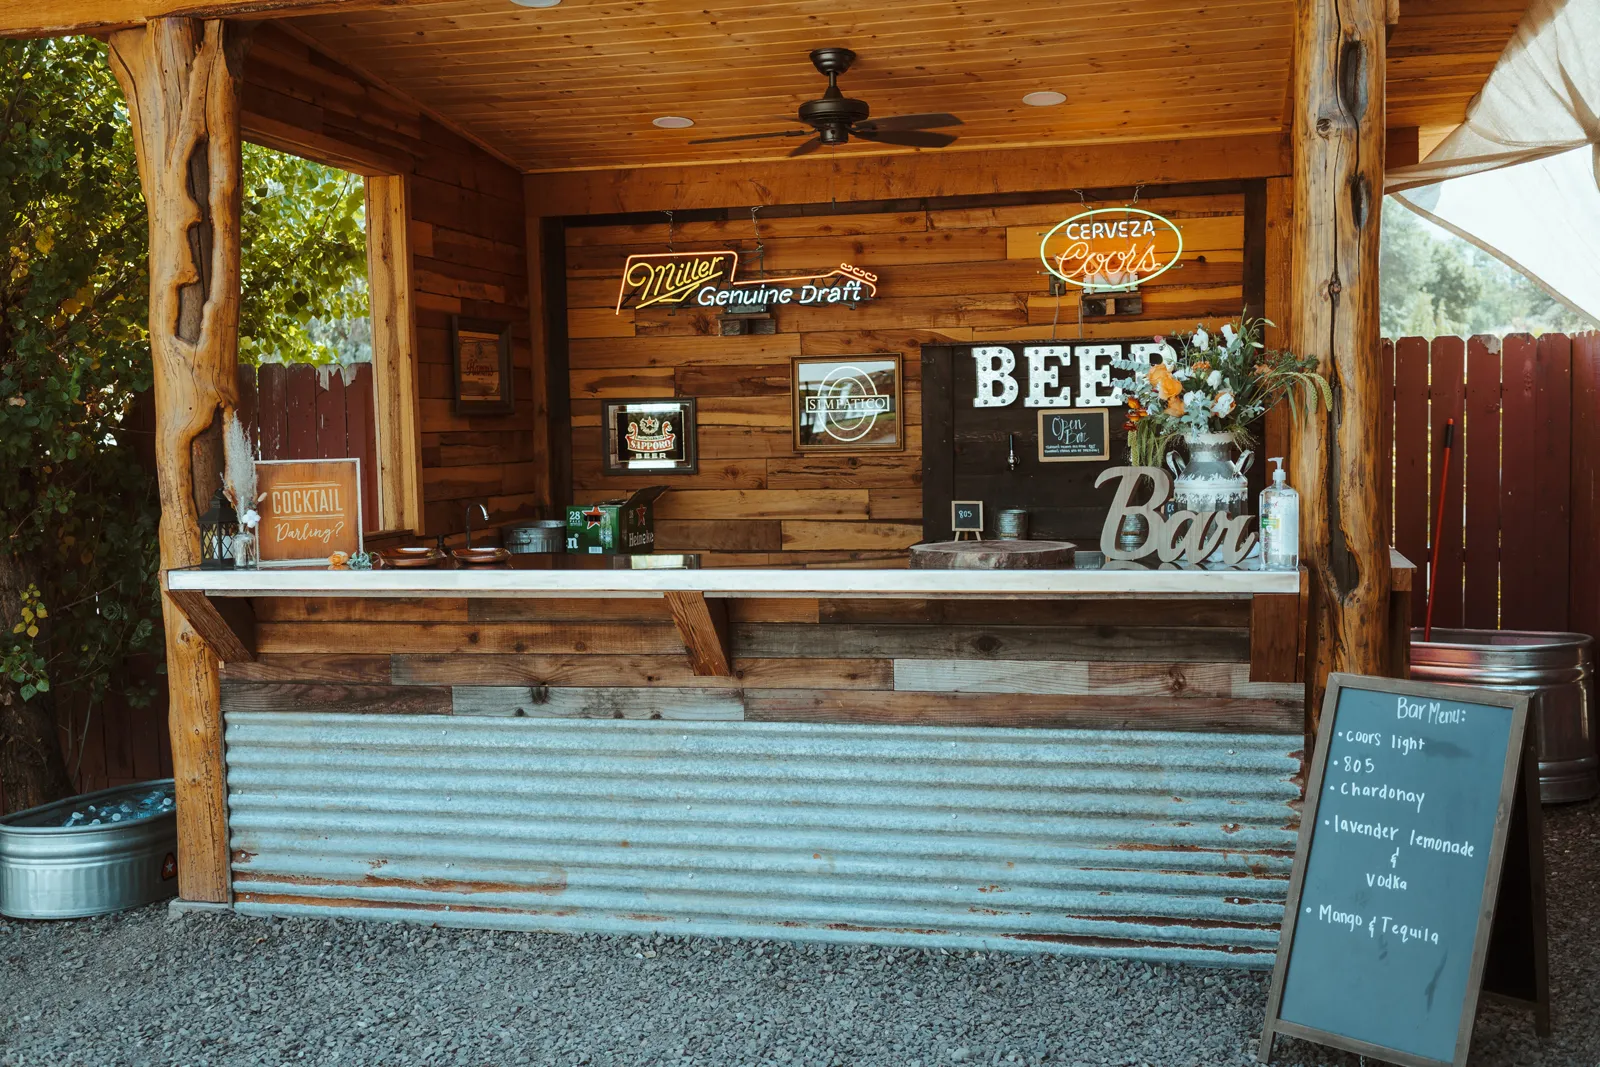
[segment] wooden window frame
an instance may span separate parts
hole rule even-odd
[[[365,176],[369,295],[372,335],[379,530],[424,533],[419,401],[411,259],[409,238],[410,190],[404,174]]]

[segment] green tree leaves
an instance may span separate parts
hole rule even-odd
[[[158,640],[157,503],[153,473],[137,459],[141,433],[133,428],[136,402],[151,386],[147,320],[146,220],[124,105],[98,41],[83,39],[0,41],[0,340],[0,586],[0,609],[0,679],[25,700],[55,690],[82,690],[93,700],[111,684],[122,684],[126,655],[153,649]]]
[[[371,360],[364,219],[364,185],[362,177],[247,143],[243,149],[242,287],[240,361],[330,364]]]
[[[1383,205],[1380,271],[1380,327],[1384,337],[1491,334],[1498,335],[1515,332],[1579,332],[1594,328],[1594,324],[1562,305],[1532,281],[1471,244],[1422,219],[1413,212],[1386,198]]]

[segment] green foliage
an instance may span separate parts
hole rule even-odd
[[[243,152],[242,283],[240,361],[319,364],[358,362],[371,359],[364,221],[364,182],[359,176],[247,143]]]
[[[1476,247],[1431,223],[1386,197],[1383,208],[1380,271],[1380,327],[1384,337],[1421,336],[1561,332],[1571,333],[1594,329],[1596,325],[1563,305],[1532,281]]]
[[[158,645],[157,504],[153,473],[137,459],[137,441],[126,422],[138,396],[152,385],[147,322],[146,219],[123,101],[97,40],[0,40],[0,233],[5,234],[0,273],[0,534],[0,582],[10,590],[0,637],[0,676],[27,699],[52,690],[84,689],[91,700],[118,680],[125,656]]]

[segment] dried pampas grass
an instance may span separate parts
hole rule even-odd
[[[254,450],[244,424],[233,411],[226,411],[224,421],[223,446],[224,456],[223,487],[235,509],[241,516],[248,510],[252,510],[258,501]]]

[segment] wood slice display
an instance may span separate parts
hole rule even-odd
[[[1046,540],[979,540],[975,541],[949,541],[915,545],[910,548],[910,567],[914,569],[961,569],[984,570],[1017,569],[1068,569],[1074,566],[1075,545],[1069,542]]]

